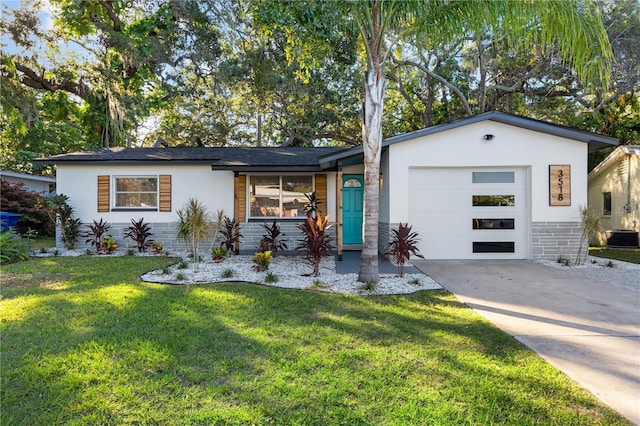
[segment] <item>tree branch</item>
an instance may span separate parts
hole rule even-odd
[[[460,89],[455,86],[442,77],[428,69],[428,68],[420,64],[416,63],[412,61],[402,61],[392,58],[393,62],[398,65],[403,66],[412,66],[418,69],[426,74],[432,78],[438,81],[451,90],[460,100],[467,115],[469,116],[474,115],[468,101]]]
[[[20,80],[25,85],[33,88],[53,92],[60,90],[68,92],[76,95],[82,99],[88,101],[90,90],[86,85],[67,80],[57,84],[39,75],[32,69],[20,63],[15,62],[16,69],[24,74],[23,75]]]
[[[117,32],[121,32],[121,22],[114,9],[113,8],[113,0],[99,0],[98,3],[105,8],[106,11],[113,24],[113,30]]]

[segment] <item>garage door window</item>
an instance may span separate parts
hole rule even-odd
[[[472,183],[515,183],[515,174],[513,171],[503,172],[472,172]]]
[[[472,195],[472,204],[474,207],[479,206],[505,206],[510,207],[515,206],[515,195]]]
[[[515,242],[473,242],[473,253],[515,253]]]
[[[481,218],[473,218],[473,229],[476,230],[488,229],[493,230],[498,229],[507,229],[511,230],[515,229],[515,220],[512,218],[497,218],[493,219]]]

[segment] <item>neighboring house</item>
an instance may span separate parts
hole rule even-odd
[[[579,206],[587,203],[587,153],[616,144],[616,139],[503,113],[492,112],[390,138],[383,142],[380,179],[379,246],[381,252],[386,249],[393,228],[407,221],[420,236],[420,249],[427,259],[532,259],[574,255],[579,244]],[[121,239],[122,228],[141,217],[152,224],[155,238],[175,247],[176,212],[190,196],[199,199],[212,211],[221,209],[241,222],[243,237],[241,250],[251,252],[256,250],[263,231],[261,224],[278,220],[289,240],[289,248],[296,247],[300,233],[296,226],[303,218],[304,194],[315,190],[322,203],[320,208],[338,224],[334,227],[338,253],[361,247],[364,185],[362,147],[344,148],[230,148],[116,148],[52,156],[38,162],[57,165],[57,193],[68,195],[78,217],[85,223],[102,218],[113,224],[114,236]]]
[[[618,231],[623,230],[635,232],[640,231],[640,146],[623,145],[618,147],[590,172],[588,176],[588,204],[590,208],[601,215],[601,221],[603,228],[607,231]],[[598,243],[603,244],[607,242],[607,235],[601,235]],[[611,232],[609,232],[609,240],[611,240]],[[622,238],[624,233],[619,233]]]
[[[20,183],[24,184],[23,189],[37,193],[45,196],[51,192],[51,188],[56,182],[56,179],[47,177],[15,172],[12,171],[0,170],[0,180],[6,181],[12,183]]]

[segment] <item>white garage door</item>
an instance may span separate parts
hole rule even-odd
[[[421,253],[428,259],[523,259],[528,257],[528,195],[525,168],[411,168],[409,172],[409,224],[419,233]]]

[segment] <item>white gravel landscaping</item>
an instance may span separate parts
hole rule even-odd
[[[565,269],[591,279],[604,282],[615,285],[635,291],[640,293],[640,264],[606,259],[588,255],[583,265],[573,265],[565,266],[564,264],[554,261],[538,260],[537,262],[556,268]]]
[[[334,293],[370,295],[406,294],[424,290],[443,289],[440,285],[428,276],[421,274],[406,274],[401,278],[396,275],[381,274],[379,284],[372,286],[368,286],[364,283],[357,281],[357,274],[336,274],[335,257],[327,257],[321,264],[319,277],[304,276],[312,271],[311,266],[300,256],[279,256],[273,259],[267,271],[258,272],[253,268],[254,264],[251,260],[252,256],[240,256],[230,257],[219,263],[208,260],[203,261],[198,264],[189,263],[187,269],[180,269],[178,264],[172,265],[164,271],[160,270],[151,271],[141,276],[142,281],[157,283],[180,284],[200,284],[222,282],[247,282],[277,287],[293,289],[302,289]],[[270,273],[277,277],[277,282],[268,282],[267,275]],[[231,277],[223,278],[224,271],[234,271]],[[179,279],[178,274],[182,274],[185,279]]]

